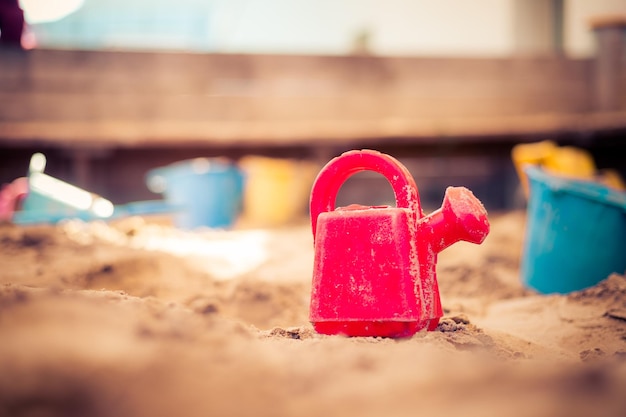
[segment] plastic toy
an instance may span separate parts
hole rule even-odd
[[[521,278],[524,285],[541,293],[568,293],[592,286],[605,279],[612,273],[624,273],[626,269],[626,192],[596,182],[570,178],[554,174],[536,166],[527,166],[525,170],[530,183],[530,196],[527,209],[527,220],[523,254],[521,262]]]
[[[616,169],[606,169],[598,170],[591,154],[583,149],[570,146],[559,146],[553,141],[546,140],[540,142],[519,144],[514,146],[511,155],[526,198],[528,199],[530,194],[529,187],[529,180],[525,172],[525,167],[529,165],[541,167],[550,173],[574,179],[593,180],[618,190],[626,190],[626,185]]]
[[[310,310],[310,320],[317,332],[324,334],[340,334],[354,336],[407,337],[423,329],[435,330],[442,315],[442,309],[436,275],[437,254],[460,239],[480,244],[489,232],[489,224],[486,211],[478,199],[465,187],[448,187],[441,208],[425,217],[421,209],[417,187],[409,171],[393,157],[371,150],[347,152],[332,160],[320,171],[312,188],[310,206],[315,253]],[[369,169],[385,176],[394,190],[397,207],[352,205],[335,210],[335,198],[343,182],[354,173]]]
[[[8,184],[3,184],[0,188],[0,222],[10,222],[13,218],[15,212],[18,211],[20,205],[28,193],[28,179],[25,177],[20,177]]]
[[[68,219],[79,219],[84,221],[101,220],[111,220],[134,215],[165,214],[176,213],[181,207],[162,201],[139,201],[115,206],[105,198],[44,173],[47,161],[45,155],[36,152],[31,158],[28,171],[28,176],[15,179],[12,183],[0,186],[0,222],[9,222],[20,225],[39,224],[53,224]]]
[[[176,162],[166,166],[155,168],[147,173],[146,180],[148,188],[155,193],[163,193],[167,203],[179,208],[174,217],[174,222],[177,227],[184,229],[194,229],[200,227],[222,228],[231,227],[235,222],[241,210],[243,189],[245,181],[244,174],[234,162],[224,158],[196,158]]]

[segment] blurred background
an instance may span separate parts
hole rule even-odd
[[[349,149],[373,148],[393,155],[405,163],[415,178],[425,208],[438,208],[447,185],[464,185],[471,189],[491,211],[521,207],[525,202],[511,157],[513,145],[549,139],[561,145],[574,145],[590,152],[599,168],[612,168],[626,175],[626,0],[341,0],[180,0],[174,3],[163,0],[1,0],[0,5],[0,183],[8,183],[27,174],[30,157],[38,151],[46,155],[48,174],[100,195],[117,204],[162,198],[159,190],[147,185],[150,170],[198,157],[227,159],[238,165],[253,188],[243,192],[247,215],[259,223],[279,223],[306,212],[306,200],[316,171],[331,158]],[[393,204],[393,192],[384,179],[373,173],[360,173],[346,182],[337,203]],[[263,212],[282,210],[268,203],[286,194],[296,199],[283,217],[250,212],[251,208],[268,205]],[[20,21],[19,5],[25,22],[17,40],[13,34]]]
[[[361,48],[380,55],[477,56],[505,57],[518,53],[551,53],[559,50],[570,56],[591,57],[595,51],[593,35],[589,25],[591,16],[625,13],[626,2],[618,0],[525,0],[478,0],[470,3],[457,0],[425,1],[395,0],[330,0],[308,1],[270,0],[261,2],[250,0],[179,0],[175,5],[166,0],[19,0],[37,44],[42,48],[148,50],[167,50],[233,53],[347,54]]]

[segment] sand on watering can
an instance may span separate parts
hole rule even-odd
[[[132,218],[116,224],[69,222],[56,226],[0,227],[0,415],[105,416],[308,415],[448,415],[461,412],[467,416],[553,416],[624,415],[626,410],[626,277],[614,274],[594,287],[567,295],[538,295],[520,286],[519,263],[524,227],[524,213],[515,212],[491,216],[492,232],[481,246],[460,243],[440,253],[438,275],[445,316],[436,332],[421,332],[408,339],[351,338],[317,335],[307,321],[313,251],[309,224],[284,229],[185,232]]]

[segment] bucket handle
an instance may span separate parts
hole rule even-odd
[[[410,209],[414,222],[423,216],[420,204],[418,190],[413,178],[407,168],[393,157],[374,150],[356,150],[346,152],[327,163],[319,173],[312,188],[310,202],[310,211],[313,235],[315,239],[318,216],[323,212],[334,211],[336,196],[341,186],[349,177],[358,172],[368,170],[381,174],[387,179],[394,191],[397,207]]]

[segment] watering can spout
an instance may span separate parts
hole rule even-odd
[[[442,207],[423,219],[423,224],[431,229],[430,237],[432,240],[431,244],[435,253],[439,253],[449,246],[461,240],[477,244],[482,243],[489,232],[490,228],[486,211],[481,202],[475,197],[471,191],[464,187],[447,187],[445,194]]]

